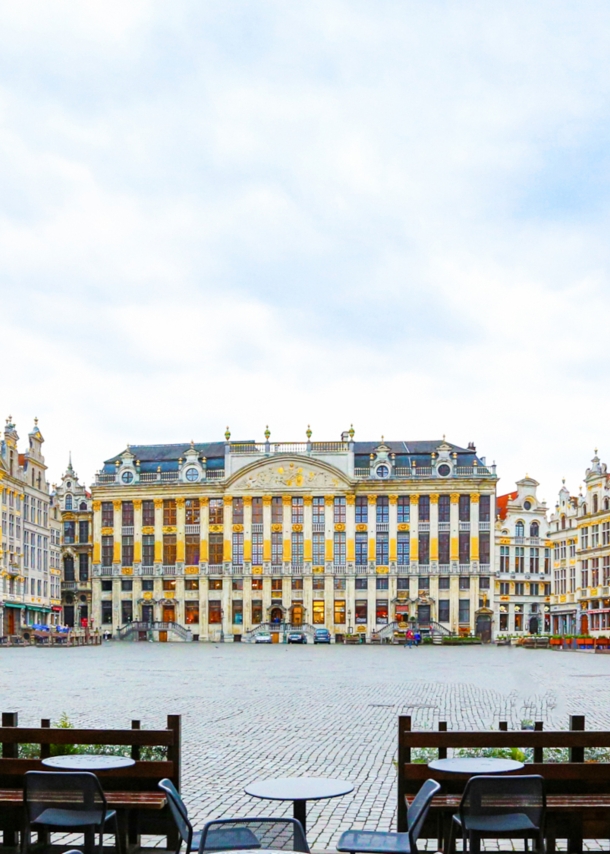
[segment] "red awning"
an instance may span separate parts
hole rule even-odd
[[[409,606],[408,604],[406,605],[396,605],[395,612],[396,610],[396,614],[408,614],[409,612]]]
[[[55,612],[61,612],[62,610],[62,608],[63,607],[54,605],[51,610]]]

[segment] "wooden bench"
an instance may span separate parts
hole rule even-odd
[[[446,842],[451,816],[456,812],[467,776],[430,771],[427,764],[412,762],[412,750],[419,748],[434,748],[439,758],[446,758],[448,749],[515,748],[531,750],[533,761],[526,764],[517,774],[539,774],[545,778],[548,796],[547,847],[549,854],[554,853],[556,838],[567,838],[569,852],[581,852],[584,838],[610,838],[610,762],[585,762],[585,748],[610,748],[610,731],[584,731],[584,716],[571,716],[569,730],[543,731],[542,722],[536,722],[534,730],[509,731],[503,722],[499,731],[456,732],[447,730],[446,723],[440,722],[438,731],[412,731],[410,716],[400,716],[399,721],[398,772],[398,804],[397,831],[405,831],[408,799],[414,796],[425,779],[432,777],[443,785],[443,793],[434,799],[424,835],[438,836],[440,846]],[[568,748],[569,762],[544,762],[544,750],[550,748]]]
[[[24,774],[30,770],[47,770],[41,760],[50,756],[54,745],[54,753],[60,753],[62,745],[128,746],[130,757],[136,761],[132,766],[97,773],[110,805],[119,811],[120,826],[125,845],[124,851],[139,844],[141,833],[168,837],[168,848],[177,844],[175,827],[164,796],[158,788],[159,780],[167,776],[180,791],[181,745],[181,719],[179,715],[168,715],[166,729],[148,730],[140,729],[140,721],[132,720],[130,729],[119,730],[101,729],[51,728],[50,720],[44,719],[39,727],[18,727],[17,713],[3,713],[0,731],[2,754],[0,761],[0,830],[3,834],[4,846],[14,846],[22,825],[23,787]],[[167,755],[161,759],[141,759],[142,749],[161,746]],[[19,758],[19,745],[38,745],[39,756],[35,758]]]

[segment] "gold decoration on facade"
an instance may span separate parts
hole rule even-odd
[[[142,499],[134,499],[133,502],[134,510],[141,510],[142,504]]]
[[[155,498],[154,501],[154,508],[158,510],[163,508],[163,499],[159,498]]]
[[[98,512],[101,508],[101,501],[96,500],[92,502],[92,509],[94,512]]]
[[[144,591],[143,594],[142,593],[144,599],[149,600],[153,598],[153,594],[152,591]]]
[[[187,575],[195,575],[199,573],[199,567],[197,566],[186,566],[184,570],[186,576]]]
[[[376,569],[376,573],[379,574],[389,574],[389,567],[387,566],[377,566]]]
[[[176,497],[175,502],[176,500],[176,506],[178,509],[182,509],[185,505],[185,497],[180,496],[182,497]]]
[[[168,526],[163,526],[162,530],[164,534],[175,534],[177,531],[177,527],[173,525],[166,525]]]
[[[155,530],[153,526],[143,526],[142,529],[142,534],[145,535],[154,535]]]
[[[410,529],[410,524],[408,523],[398,523],[397,526],[397,530],[402,532],[411,530]]]
[[[337,476],[330,472],[309,462],[303,465],[292,462],[279,466],[273,463],[264,464],[243,475],[235,484],[235,489],[274,488],[292,487],[311,489],[321,489],[327,487],[333,489],[339,488],[341,482]]]
[[[112,504],[115,511],[120,511],[122,507],[122,501],[120,500],[113,500]]]
[[[410,504],[413,505],[417,505],[419,501],[419,494],[415,493],[410,495]]]
[[[232,501],[233,499],[231,495],[224,495],[223,498],[224,505],[228,507],[232,505]]]
[[[263,567],[261,566],[253,566],[251,571],[253,575],[262,575],[263,573]]]
[[[101,532],[102,536],[112,536],[115,530],[111,527],[102,527]]]
[[[127,576],[132,576],[133,574],[133,567],[122,567],[121,572],[122,575]]]
[[[63,521],[72,521],[76,519],[75,515],[72,513],[64,513],[62,517]]]
[[[283,505],[291,505],[292,501],[292,496],[290,495],[283,495],[282,498]]]
[[[509,537],[503,537],[499,539],[500,544],[503,545],[510,545],[511,540],[510,539]]]
[[[458,504],[459,502],[459,493],[451,493],[450,496],[450,500],[452,504]]]
[[[305,495],[303,499],[304,503],[304,506],[312,507],[313,497],[313,496],[309,495]]]
[[[335,531],[340,532],[344,532],[346,528],[345,524],[343,523],[335,523],[334,528]]]
[[[371,505],[376,505],[377,499],[377,495],[368,494],[368,504]]]
[[[281,523],[275,523],[271,525],[271,528],[272,532],[280,532],[284,529]]]
[[[324,574],[325,568],[324,566],[314,566],[316,567],[312,567],[312,572],[315,574]]]
[[[252,496],[248,495],[244,496],[243,497],[243,502],[244,506],[251,507],[252,503]]]
[[[336,496],[330,495],[325,495],[324,497],[325,505],[328,506],[333,506],[334,502],[334,497]]]
[[[480,496],[479,493],[471,493],[470,496],[471,503],[478,504]]]
[[[434,493],[430,494],[430,500],[431,504],[438,504],[439,498],[439,494],[437,493]]]
[[[202,496],[199,498],[200,506],[201,508],[206,507],[208,506],[209,502],[209,497],[207,496]]]
[[[398,500],[398,496],[395,494],[390,494],[389,497],[389,504],[392,505],[396,505]]]
[[[270,495],[263,495],[262,497],[263,505],[266,506],[271,506],[272,502],[272,496]]]
[[[223,530],[223,525],[219,524],[210,524],[209,527],[210,532],[215,533],[221,533]]]
[[[359,523],[354,527],[356,527],[356,531],[360,532],[367,531],[368,527],[366,523]]]
[[[303,530],[303,525],[299,523],[296,523],[292,525],[292,531],[295,532],[302,532]]]
[[[237,524],[233,524],[232,528],[233,532],[240,533],[238,532],[243,532],[244,528],[244,524],[235,523]]]
[[[348,493],[346,496],[346,505],[351,506],[355,505],[356,496],[355,493]]]

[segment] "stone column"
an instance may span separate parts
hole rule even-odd
[[[93,557],[92,561],[94,565],[99,565],[101,562],[101,502],[96,500],[92,502],[92,521],[93,553]]]
[[[312,557],[312,496],[307,494],[304,498],[304,523],[303,527],[304,535],[304,563],[311,565]],[[311,614],[311,606],[310,604],[308,613]]]
[[[244,570],[246,570],[246,566],[251,567],[252,555],[252,496],[243,496],[244,514]],[[244,611],[246,606],[244,601]],[[244,626],[245,624],[245,616],[244,618]]]
[[[368,559],[369,565],[376,565],[376,509],[377,495],[368,495],[368,514],[367,518],[368,530]]]

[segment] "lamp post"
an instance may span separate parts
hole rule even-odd
[[[348,635],[351,635],[352,631],[351,622],[351,613],[352,615],[351,609],[348,608],[347,614],[348,622]]]
[[[220,639],[220,643],[224,643],[225,638],[224,637],[224,609],[221,607],[220,613],[221,615]]]

